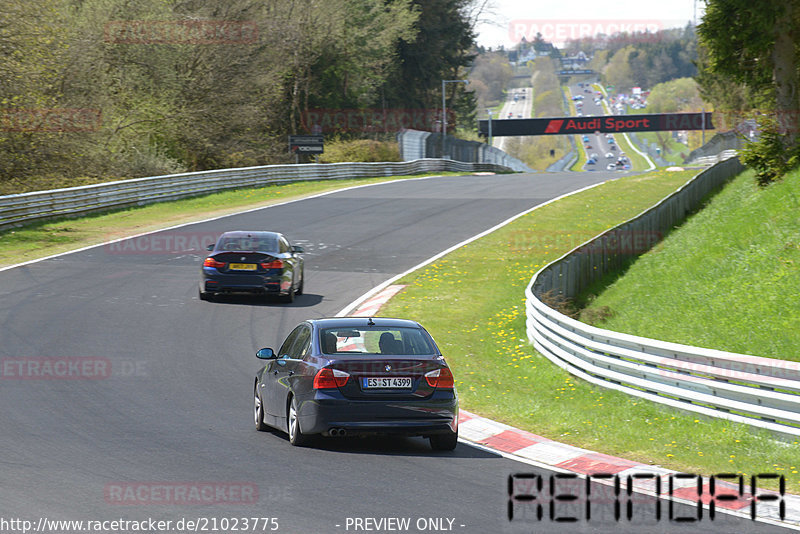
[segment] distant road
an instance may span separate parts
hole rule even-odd
[[[530,118],[533,110],[533,89],[529,87],[510,89],[507,95],[507,99],[502,109],[499,117],[493,117],[493,119],[503,119]],[[505,151],[506,141],[514,137],[501,136],[493,139],[493,146]]]

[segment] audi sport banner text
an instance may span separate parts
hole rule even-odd
[[[492,136],[550,135],[608,133],[647,131],[664,131],[714,129],[711,112],[704,113],[679,113],[636,115],[622,115],[521,119],[504,119],[492,121]],[[489,135],[488,120],[479,120],[479,133],[483,136]]]

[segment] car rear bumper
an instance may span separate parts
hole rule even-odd
[[[212,273],[204,271],[200,286],[201,291],[212,293],[253,293],[260,294],[273,293],[277,294],[286,291],[291,283],[291,281],[287,282],[280,276],[269,275],[249,274],[245,275],[241,274],[230,275],[216,272]]]
[[[382,433],[412,435],[427,435],[453,433],[457,431],[458,421],[458,410],[457,397],[444,395],[440,398],[436,398],[436,393],[432,399],[409,401],[391,401],[357,400],[325,398],[318,394],[315,399],[300,403],[298,415],[302,432],[308,434],[328,434],[332,429],[343,430],[348,434],[363,434]]]

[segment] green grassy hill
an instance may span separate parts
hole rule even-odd
[[[590,305],[583,317],[602,316],[601,307],[608,306],[615,315],[598,326],[616,331],[685,344],[782,359],[800,361],[800,199],[800,171],[789,175],[781,182],[761,190],[755,185],[752,172],[745,172],[731,182],[709,202],[707,206],[670,234],[663,243],[637,260],[625,274],[606,287]]]

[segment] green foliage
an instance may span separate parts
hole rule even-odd
[[[785,118],[785,124],[779,126],[773,118],[759,116],[760,139],[743,151],[743,161],[755,169],[758,184],[765,185],[777,179],[800,163],[797,133],[798,129],[797,111],[800,104],[797,93],[800,86],[800,59],[796,45],[800,24],[800,0],[756,2],[746,0],[708,0],[703,22],[698,29],[702,45],[700,82],[705,93],[714,99],[721,109],[737,109],[730,105],[738,100],[742,105],[738,110],[743,111],[760,108],[769,115],[774,111],[777,116]],[[737,97],[731,98],[725,91],[733,93]]]
[[[708,66],[712,71],[723,74],[737,82],[744,83],[754,87],[768,87],[772,81],[772,74],[770,57],[774,38],[773,30],[776,13],[779,8],[778,1],[754,2],[750,0],[711,0],[706,3],[706,10],[702,21],[697,30],[702,42],[708,49]]]
[[[509,86],[513,72],[505,53],[489,52],[477,56],[469,76],[470,88],[475,93],[478,109],[484,109],[493,107],[505,100],[505,90]]]
[[[758,140],[747,144],[741,152],[741,159],[743,163],[754,170],[757,183],[761,186],[765,186],[781,178],[787,173],[800,165],[800,145],[787,145],[787,139],[775,119],[767,117],[761,117],[759,121],[760,135]]]
[[[396,143],[362,139],[361,140],[341,141],[337,141],[326,143],[324,154],[320,155],[319,162],[324,163],[351,162],[374,162],[401,161],[398,147]]]
[[[689,111],[699,111],[703,105],[699,92],[697,82],[691,78],[680,78],[659,84],[652,88],[650,94],[647,99],[646,113],[671,113]]]
[[[395,67],[382,86],[381,97],[388,108],[441,109],[441,80],[446,79],[466,79],[467,67],[472,63],[475,33],[470,15],[471,0],[412,0],[411,5],[420,14],[414,27],[417,31],[416,38],[413,42],[401,40],[397,42]],[[470,88],[460,84],[448,84],[447,90],[448,108],[456,112],[456,125],[474,128],[475,101]]]
[[[441,78],[453,78],[469,61],[473,35],[464,0],[287,0],[260,2],[249,0],[80,0],[4,0],[0,5],[0,180],[4,184],[48,183],[86,178],[99,180],[214,168],[291,162],[286,146],[286,135],[304,132],[302,116],[310,108],[344,109],[385,107],[414,108],[426,103],[436,109]],[[229,25],[235,31],[238,26],[251,30],[246,38],[217,44],[170,37],[135,41],[138,36],[152,37],[155,25],[181,25],[188,21]],[[8,126],[15,114],[68,109],[90,110],[101,118],[91,128],[51,130]],[[473,124],[474,102],[462,87],[450,87],[450,103],[464,124]],[[421,67],[425,83],[407,73]]]
[[[675,78],[696,76],[697,39],[694,27],[688,24],[685,28],[662,30],[652,34],[640,33],[602,36],[571,41],[565,47],[566,53],[571,54],[581,50],[585,52],[596,50],[588,68],[601,72],[605,83],[614,85],[622,92],[628,92],[632,86],[651,87]]]

